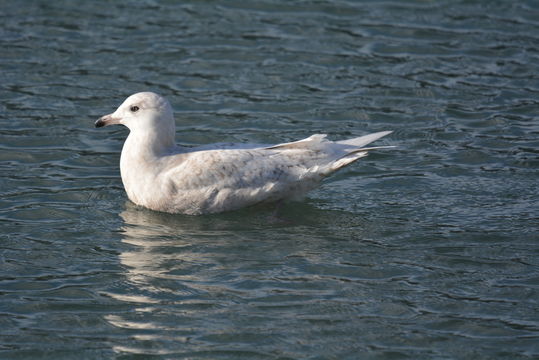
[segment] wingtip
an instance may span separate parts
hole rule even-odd
[[[336,142],[343,145],[348,145],[358,147],[362,147],[383,137],[388,135],[394,131],[380,131],[382,132],[378,132],[369,134],[356,138],[338,141]]]

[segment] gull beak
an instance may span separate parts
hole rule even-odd
[[[95,123],[95,127],[98,128],[110,125],[116,124],[120,124],[120,118],[116,118],[112,116],[114,114],[111,114],[103,116],[102,117],[98,119]]]

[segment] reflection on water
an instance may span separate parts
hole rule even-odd
[[[202,217],[164,214],[139,208],[128,202],[125,209],[120,215],[124,222],[121,228],[121,242],[131,245],[119,255],[120,263],[125,266],[127,279],[130,283],[149,296],[143,300],[139,298],[136,302],[158,303],[161,295],[187,296],[200,296],[207,292],[224,291],[213,288],[227,285],[214,277],[226,274],[231,275],[240,261],[263,263],[268,253],[263,249],[277,247],[269,250],[285,258],[297,251],[312,251],[309,257],[316,258],[317,244],[307,233],[302,234],[300,229],[305,228],[318,221],[322,213],[307,205],[290,206],[277,213],[270,207],[262,207],[246,210],[239,212]],[[125,294],[111,294],[111,296],[127,301],[134,301]],[[339,218],[337,225],[345,220],[346,213],[335,213],[334,216]],[[305,242],[313,241],[306,249]],[[296,237],[293,241],[288,241],[290,236]],[[168,283],[173,284],[172,288],[166,287]],[[323,216],[327,219],[328,213],[324,212]],[[303,211],[302,216],[296,211]],[[157,282],[165,287],[157,286]]]
[[[276,332],[285,325],[287,329],[295,323],[293,331],[318,332],[310,327],[309,323],[343,321],[348,301],[340,298],[339,283],[354,274],[339,264],[334,270],[326,260],[336,255],[327,253],[326,233],[317,234],[311,224],[331,214],[303,205],[285,207],[277,219],[272,208],[263,208],[254,213],[251,208],[243,212],[206,217],[176,216],[140,209],[127,202],[125,210],[120,214],[124,222],[121,228],[122,242],[130,245],[118,255],[125,272],[126,283],[114,291],[108,291],[107,296],[133,305],[133,312],[108,314],[105,318],[113,326],[135,332],[133,336],[137,341],[115,346],[115,351],[135,353],[184,353],[209,351],[218,355],[220,350],[233,356],[240,356],[245,353],[261,357],[264,353],[264,346],[254,351],[248,344],[253,341],[272,346],[287,343],[286,338]],[[167,344],[166,350],[149,351],[140,345],[149,341]],[[297,320],[282,318],[283,312],[292,315],[300,309],[304,314]],[[336,211],[333,215],[342,224],[347,215]],[[325,263],[322,274],[317,266]],[[312,311],[324,308],[323,312]],[[246,217],[249,212],[255,216]]]

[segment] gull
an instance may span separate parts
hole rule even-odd
[[[190,148],[175,145],[175,124],[172,107],[165,98],[152,92],[142,92],[129,96],[113,113],[101,117],[94,123],[97,128],[115,124],[125,125],[130,131],[122,149],[120,163],[121,178],[128,198],[137,205],[161,212],[199,215],[234,210],[264,202],[277,202],[283,200],[299,200],[309,191],[317,187],[322,180],[339,169],[367,155],[368,151],[393,146],[368,147],[364,146],[392,132],[387,130],[355,138],[333,142],[326,139],[326,135],[316,134],[302,140],[274,145],[240,144],[215,144]]]

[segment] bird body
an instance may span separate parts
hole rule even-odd
[[[358,138],[335,142],[327,140],[325,135],[318,134],[299,141],[269,146],[265,145],[248,145],[220,144],[191,148],[179,147],[174,144],[174,121],[170,104],[162,97],[153,93],[145,92],[130,96],[114,113],[100,118],[96,123],[96,127],[114,124],[124,124],[131,130],[123,146],[120,163],[121,177],[129,199],[136,204],[154,210],[171,213],[204,214],[233,210],[263,202],[300,198],[318,185],[326,176],[366,155],[367,151],[380,148],[365,148],[364,146],[390,133],[389,131],[375,133]]]

